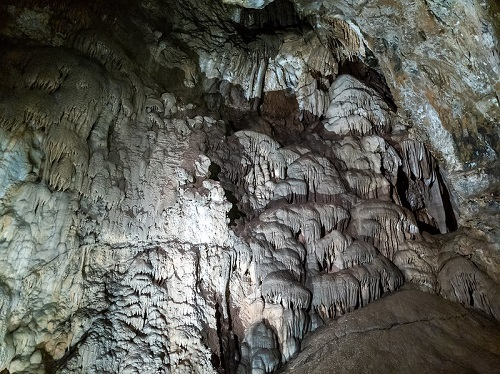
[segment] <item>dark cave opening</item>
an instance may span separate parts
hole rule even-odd
[[[446,214],[446,225],[451,232],[458,230],[458,224],[457,219],[455,215],[455,210],[452,204],[452,197],[449,192],[449,190],[438,168],[437,173],[437,178],[438,176],[437,182],[439,183],[443,202],[444,209]]]
[[[356,58],[351,61],[344,60],[339,63],[339,74],[347,74],[353,76],[378,92],[384,100],[389,106],[391,110],[395,112],[397,109],[393,96],[387,84],[387,82],[383,74],[378,70],[378,62],[374,56],[368,52],[366,63]]]
[[[234,226],[237,224],[236,221],[242,218],[246,218],[246,214],[238,208],[238,204],[239,202],[235,195],[230,190],[224,189],[226,199],[233,205],[227,214],[227,216],[230,220],[229,226]]]
[[[277,0],[260,9],[242,8],[241,15],[239,23],[234,23],[235,29],[245,42],[250,42],[260,35],[272,35],[279,31],[293,30],[303,33],[313,29],[312,25],[306,20],[300,17],[296,11],[293,3],[289,0]]]
[[[413,202],[409,196],[414,193],[418,198],[423,199],[424,195],[424,191],[417,190],[409,192],[412,190],[412,185],[416,185],[415,181],[409,178],[407,174],[403,172],[403,168],[399,168],[398,171],[397,183],[395,187],[402,206],[413,212],[417,222],[419,230],[434,235],[441,234],[436,222],[426,222],[419,218],[419,211],[425,212],[431,202],[427,204],[422,200],[420,203]],[[436,171],[437,179],[433,182],[438,184],[441,192],[441,195],[445,216],[446,229],[450,232],[456,231],[458,228],[457,222],[449,193],[445,183],[440,173],[438,168]]]
[[[236,221],[242,218],[246,218],[246,214],[238,208],[239,201],[231,190],[224,188],[225,198],[233,205],[227,214],[230,221],[229,226],[234,226],[237,224]],[[223,169],[216,163],[212,162],[208,168],[209,174],[209,178],[215,181],[220,181],[219,175]]]

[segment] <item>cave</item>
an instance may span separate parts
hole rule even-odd
[[[5,0],[0,5],[0,334],[0,373],[222,373],[226,374],[305,373],[495,373],[500,369],[500,99],[500,9],[494,0],[481,2],[422,0],[363,1],[303,0],[135,0],[107,1]]]

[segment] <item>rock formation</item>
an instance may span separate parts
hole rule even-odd
[[[333,323],[320,329],[303,343],[303,350],[296,359],[285,367],[280,373],[305,373],[309,374],[330,372],[341,373],[379,373],[392,372],[425,373],[445,372],[447,373],[494,372],[498,370],[498,359],[500,352],[497,339],[500,334],[498,325],[471,310],[429,294],[416,291],[399,291],[341,318]],[[470,324],[476,326],[473,334],[469,333]]]
[[[269,373],[279,370],[306,346],[298,361],[285,369],[300,372],[304,355],[330,329],[356,313],[367,321],[358,331],[379,330],[378,305],[388,319],[381,324],[412,323],[426,318],[414,311],[423,306],[447,321],[446,331],[473,329],[474,317],[493,327],[483,335],[490,343],[479,350],[489,361],[466,367],[486,372],[500,362],[497,336],[500,317],[499,134],[499,9],[494,1],[480,3],[401,0],[381,3],[294,0],[256,1],[213,0],[209,2],[147,0],[108,2],[6,1],[0,7],[0,373]],[[405,291],[376,300],[404,286],[427,292]],[[431,367],[453,371],[455,365]],[[390,320],[394,313],[403,314],[395,323]],[[457,303],[448,303],[432,293]]]

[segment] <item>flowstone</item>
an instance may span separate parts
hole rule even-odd
[[[424,290],[423,306],[443,306],[449,313],[442,317],[470,321],[467,310],[435,299],[433,293],[500,319],[500,295],[497,152],[498,95],[493,95],[499,65],[488,5],[454,1],[449,12],[432,1],[378,3],[331,1],[173,1],[147,0],[110,2],[4,1],[0,4],[0,321],[0,373],[271,373],[284,367],[324,325],[349,322],[349,315],[389,300],[409,300],[408,305],[389,305],[363,327],[368,334],[371,324],[388,330],[400,323],[424,323],[417,292],[405,297],[387,295],[403,287]],[[470,369],[495,367],[473,363]],[[331,359],[353,368],[354,362]]]

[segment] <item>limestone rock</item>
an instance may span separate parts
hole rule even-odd
[[[0,371],[32,373],[78,373],[82,372],[269,373],[278,370],[302,350],[305,336],[325,323],[348,320],[351,313],[362,313],[381,297],[382,314],[365,318],[377,322],[401,312],[396,329],[423,322],[422,309],[443,308],[440,319],[426,319],[429,324],[449,318],[473,325],[467,310],[427,295],[386,296],[402,286],[422,289],[500,318],[498,205],[496,124],[498,119],[498,57],[491,5],[453,2],[449,11],[434,1],[366,3],[354,1],[175,1],[97,2],[7,1],[0,3],[0,356]],[[486,362],[464,367],[487,370],[492,355],[480,353]]]
[[[498,338],[500,334],[499,321],[493,321],[479,314],[430,294],[414,291],[399,291],[347,315],[319,329],[312,335],[306,338],[303,351],[279,373],[320,373],[333,371],[343,373],[368,372],[380,373],[387,372],[417,372],[430,373],[438,371],[451,372],[484,372],[495,371],[500,361]],[[440,331],[439,335],[435,334],[436,328]]]
[[[363,135],[389,132],[392,128],[389,113],[389,107],[379,96],[375,90],[368,88],[353,77],[348,75],[341,75],[335,80],[335,84],[330,89],[330,104],[326,113],[325,130],[339,135]]]

